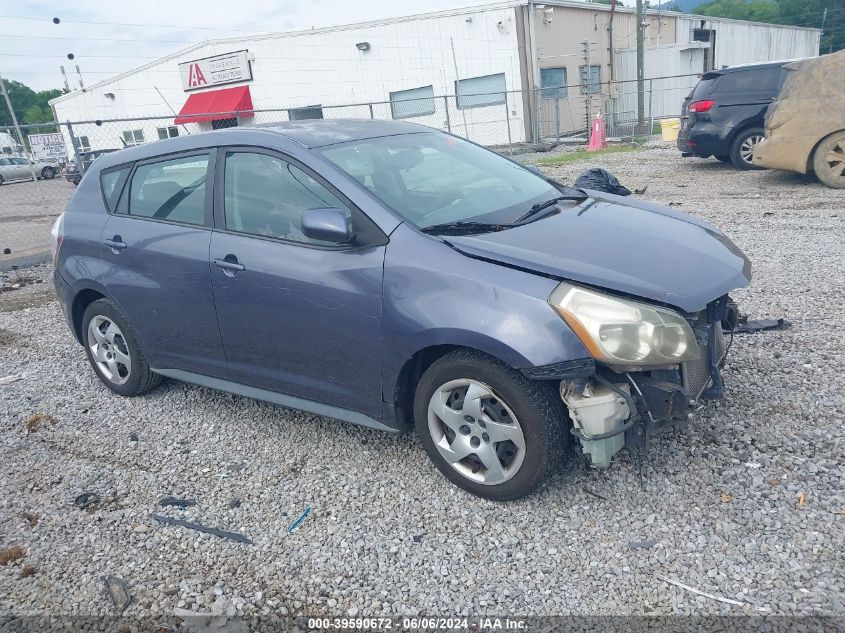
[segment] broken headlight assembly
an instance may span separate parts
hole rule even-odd
[[[699,358],[699,348],[694,334],[689,324],[682,316],[671,310],[648,304],[612,296],[564,282],[557,286],[550,296],[549,303],[561,316],[585,346],[595,360],[609,365],[626,366],[649,366],[674,365]]]

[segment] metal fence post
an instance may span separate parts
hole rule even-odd
[[[652,109],[653,101],[653,79],[649,79],[649,116],[648,114],[649,121],[649,125],[647,135],[650,139],[653,131],[653,113]]]
[[[555,99],[555,119],[556,139],[556,143],[560,142],[560,95]]]
[[[370,118],[373,119],[374,119],[373,103],[368,103]]]
[[[509,115],[508,93],[506,91],[505,96],[505,100],[504,104],[505,108],[505,113],[507,129],[508,141],[508,145],[512,145],[511,129]]]
[[[451,133],[451,127],[449,111],[448,96],[443,95],[445,110],[447,131]]]
[[[73,127],[70,121],[67,121],[66,124],[68,129],[68,133],[71,140],[71,143],[75,157],[79,157],[80,151],[78,139],[76,137],[73,130]],[[81,166],[81,160],[80,163]]]

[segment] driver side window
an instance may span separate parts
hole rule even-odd
[[[282,159],[268,154],[248,152],[233,152],[226,155],[224,183],[224,215],[226,229],[237,232],[313,244],[326,245],[330,243],[306,237],[302,231],[301,218],[305,210],[319,208],[338,208],[351,215],[349,207],[319,182],[297,166]]]

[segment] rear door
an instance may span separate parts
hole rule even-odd
[[[12,158],[11,160],[14,166],[14,179],[26,179],[32,177],[32,171],[30,166],[30,162],[26,159],[20,158]]]
[[[208,259],[212,223],[213,169],[216,150],[204,150],[165,156],[137,163],[128,178],[111,170],[101,174],[105,203],[113,205],[115,187],[123,188],[119,200],[102,233],[104,259],[112,265],[103,275],[103,283],[137,330],[151,366],[155,368],[171,368],[218,377],[226,377],[226,362],[216,318]]]
[[[780,66],[753,68],[724,74],[716,86],[711,97],[717,101],[717,108],[711,109],[711,119],[718,125],[736,127],[748,124],[762,125],[767,107],[777,96],[784,72]]]
[[[215,196],[215,227],[211,243],[212,277],[219,321],[232,381],[382,418],[380,362],[382,333],[382,278],[386,239],[369,219],[328,182],[288,155],[256,148],[219,149],[217,185],[222,187]],[[301,215],[307,208],[339,208],[346,211],[360,239],[352,246],[322,242],[306,237],[301,230]]]

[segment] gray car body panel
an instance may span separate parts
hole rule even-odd
[[[82,291],[93,290],[113,299],[135,324],[150,359],[161,373],[234,391],[237,383],[258,397],[361,423],[366,419],[397,430],[405,424],[395,407],[404,367],[420,352],[434,347],[457,346],[478,349],[520,370],[589,357],[585,347],[548,303],[548,296],[562,278],[692,311],[749,281],[751,265],[731,242],[708,223],[647,203],[592,192],[590,201],[525,226],[483,235],[456,237],[426,235],[407,223],[312,148],[362,138],[432,131],[421,126],[397,122],[305,121],[274,128],[238,128],[175,138],[102,155],[88,170],[66,210],[56,281],[63,307],[72,322],[75,302]],[[234,234],[221,229],[217,194],[212,193],[214,225],[192,229],[192,248],[180,253],[178,224],[107,213],[99,183],[102,170],[195,150],[247,146],[277,151],[321,176],[372,220],[385,236],[383,242],[328,251]],[[211,332],[219,324],[222,337],[192,338],[185,351],[166,350],[167,337],[157,330],[186,327],[186,320],[198,322],[198,331]],[[239,354],[239,365],[226,364],[225,345],[236,345],[249,326],[250,355]],[[246,263],[246,270],[227,277],[210,262],[231,254]],[[112,219],[129,247],[118,255],[103,244]],[[173,260],[152,266],[144,260],[164,248]],[[191,306],[182,305],[179,298],[191,278]],[[188,270],[178,258],[191,256]],[[285,398],[269,398],[268,393],[285,393]],[[282,265],[296,257],[297,265]]]

